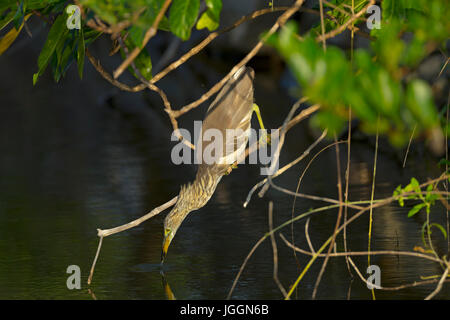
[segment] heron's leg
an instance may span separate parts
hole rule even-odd
[[[233,169],[237,169],[238,167],[238,166],[237,162],[235,162],[229,167],[228,168],[225,174],[225,175],[229,175],[232,171]]]
[[[265,130],[265,128],[262,119],[259,107],[258,106],[255,102],[253,105],[253,111],[256,113],[258,121],[260,125],[261,129]],[[261,143],[261,142],[265,144],[270,144],[270,137],[267,133],[266,131],[265,131],[259,142]]]

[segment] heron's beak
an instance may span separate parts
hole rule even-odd
[[[171,238],[170,234],[167,234],[164,238],[162,247],[161,260],[161,264],[163,263],[168,250],[169,246],[171,242]]]

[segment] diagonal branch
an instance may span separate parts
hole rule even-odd
[[[151,38],[157,33],[158,26],[169,6],[172,0],[166,0],[163,5],[151,27],[147,31],[145,34],[142,45],[140,47],[136,47],[121,65],[115,70],[113,74],[116,80],[123,72],[139,54],[146,45]]]
[[[370,0],[370,2],[356,14],[354,15],[343,24],[339,27],[325,34],[321,35],[316,38],[317,41],[324,41],[327,39],[332,38],[341,33],[345,30],[350,26],[352,25],[352,23],[362,16],[362,15],[366,13],[367,9],[372,5],[375,4],[375,0]]]
[[[262,47],[267,39],[286,23],[289,18],[296,12],[297,12],[302,5],[305,0],[297,0],[293,6],[282,14],[271,28],[265,35],[245,57],[238,64],[234,66],[231,70],[222,80],[217,83],[197,100],[183,107],[179,110],[173,112],[174,117],[178,117],[197,107],[204,102],[221,89],[224,84],[243,66],[247,64],[259,51]]]

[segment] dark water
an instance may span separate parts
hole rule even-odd
[[[0,299],[166,299],[159,266],[164,214],[159,215],[136,228],[105,238],[92,285],[87,287],[86,282],[97,245],[96,228],[110,228],[129,222],[175,196],[180,186],[194,178],[195,167],[173,165],[170,160],[170,124],[156,95],[143,99],[140,94],[119,93],[97,75],[91,66],[87,66],[84,81],[78,80],[75,68],[70,70],[67,78],[57,85],[46,75],[34,89],[31,82],[37,52],[20,50],[0,58],[2,73],[0,87]],[[177,299],[225,299],[244,259],[252,247],[268,230],[268,201],[274,201],[274,226],[291,219],[293,198],[271,189],[262,200],[255,195],[247,208],[241,207],[248,192],[261,178],[257,165],[244,165],[222,180],[214,196],[207,206],[189,216],[183,224],[170,248],[164,269],[167,281]],[[375,198],[390,196],[397,185],[407,183],[412,175],[422,181],[440,174],[435,162],[421,145],[413,145],[406,169],[400,167],[404,150],[394,152],[386,147],[379,151]],[[421,243],[420,230],[425,218],[423,214],[407,219],[408,209],[393,204],[374,211],[372,250],[411,250]],[[232,298],[253,299],[279,299],[283,297],[273,280],[272,248],[269,241],[265,241],[250,260],[237,285]],[[380,266],[383,286],[390,287],[418,281],[420,277],[441,274],[440,266],[422,259],[392,256],[374,256],[371,262]],[[351,282],[344,258],[332,258],[329,263],[318,291],[318,298],[346,299],[349,292],[352,299],[371,299],[370,292],[358,278]],[[370,200],[374,145],[369,141],[355,139],[352,149],[350,200]],[[335,152],[330,148],[315,161],[304,178],[300,192],[337,198]],[[285,93],[257,73],[256,95],[269,127],[277,127],[291,107]],[[285,246],[277,235],[280,280],[287,289],[293,283],[310,258],[297,254],[300,268],[292,251]],[[337,209],[311,216],[309,231],[316,250],[328,238],[334,227]],[[297,156],[314,140],[304,125],[290,132],[282,160],[283,165]],[[368,219],[365,215],[348,228],[348,246],[353,251],[367,249]],[[435,284],[396,291],[376,291],[378,299],[422,299],[432,291]],[[179,105],[196,99],[205,87],[192,89],[192,94],[182,100],[187,84],[175,76],[171,82],[163,83]],[[321,259],[312,266],[293,297],[309,300],[322,263]],[[82,290],[68,290],[66,286],[68,265],[79,265],[82,273]],[[306,161],[274,181],[294,191]],[[294,213],[299,214],[324,204],[297,198]],[[295,224],[295,243],[303,248],[307,248],[303,220]],[[181,125],[189,127],[191,120],[203,118],[206,105],[181,121]],[[432,213],[433,221],[445,224],[445,211],[438,203]],[[435,232],[437,249],[442,254],[447,252],[447,241]],[[367,256],[353,259],[365,276]],[[449,286],[445,287],[437,298],[450,298]],[[340,149],[344,168],[347,149],[343,145]],[[288,227],[281,231],[290,240],[292,230]],[[343,251],[342,238],[338,238],[338,249]]]

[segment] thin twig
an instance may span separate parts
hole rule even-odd
[[[90,274],[88,278],[87,284],[90,285],[92,280],[92,279],[96,264],[101,248],[103,239],[103,236],[100,236],[99,242],[95,257],[93,261],[93,263],[90,270]]]
[[[441,291],[443,284],[447,277],[449,273],[450,266],[449,265],[447,261],[447,267],[440,280],[437,286],[433,292],[428,295],[425,299],[426,300],[430,300],[434,297]]]
[[[244,260],[238,273],[234,280],[231,288],[227,296],[227,300],[229,300],[230,299],[233,292],[242,273],[250,258],[259,246],[266,238],[266,236],[260,238],[257,242],[252,248]]]
[[[292,196],[296,196],[301,197],[307,199],[326,202],[338,205],[339,206],[347,206],[354,209],[361,209],[364,208],[351,202],[347,203],[335,199],[324,197],[322,197],[311,195],[301,193],[297,193],[285,188],[279,186],[274,184],[270,176],[268,176],[268,180],[270,184],[271,187],[279,191]]]
[[[272,233],[273,225],[273,203],[271,200],[269,203],[269,229],[271,241],[273,252],[273,264],[274,262],[273,271],[273,277],[275,282],[283,295],[284,298],[287,294],[285,289],[281,283],[278,277],[278,252],[275,237],[273,231]]]
[[[316,38],[316,41],[323,41],[327,39],[332,38],[339,34],[348,28],[350,25],[364,14],[366,13],[368,7],[369,7],[375,3],[375,0],[371,0],[369,3],[356,14],[354,15],[349,19],[342,25],[335,29],[325,34],[321,35]]]
[[[319,106],[314,105],[304,110],[298,115],[291,120],[285,125],[284,123],[278,130],[283,130],[283,127],[285,127],[285,132],[280,135],[283,137],[285,136],[286,132],[296,124],[317,110],[318,110]],[[326,135],[326,131],[299,157],[293,161],[283,167],[273,174],[273,177],[277,177],[289,169],[300,161],[309,154],[309,153]],[[243,205],[245,207],[247,206],[254,192],[259,188],[266,184],[268,178],[265,178],[253,187],[249,192],[247,196],[246,201]],[[253,152],[256,146],[256,142],[246,150],[245,157],[246,157]],[[272,159],[272,163],[276,162]],[[304,100],[302,98],[299,102]],[[262,197],[263,193],[259,196]]]
[[[450,56],[449,59],[448,57],[445,63],[441,69],[437,77],[438,78],[440,77],[448,64],[450,60]]]
[[[151,211],[145,215],[141,217],[123,225],[113,228],[107,229],[101,230],[103,229],[97,229],[99,238],[100,237],[106,237],[140,225],[143,222],[153,217],[175,204],[178,198],[178,195],[167,202],[155,208]]]
[[[148,81],[153,84],[160,80],[164,77],[170,72],[174,70],[198,53],[203,49],[216,38],[220,35],[224,33],[232,30],[244,22],[248,21],[260,16],[268,13],[286,10],[290,7],[279,7],[272,10],[268,9],[264,9],[253,12],[253,13],[243,17],[236,21],[233,25],[224,28],[218,31],[211,33],[201,42],[190,50],[180,58],[172,63],[167,67],[153,77],[153,78]],[[112,84],[118,87],[119,89],[127,91],[136,92],[144,90],[147,88],[147,85],[143,83],[136,86],[132,88],[117,81],[111,81],[110,79],[106,79]],[[99,62],[95,62],[94,67],[101,64]],[[96,68],[103,76],[105,75]],[[111,79],[115,80],[112,76]]]
[[[348,203],[349,195],[350,168],[351,160],[351,146],[352,126],[351,122],[352,118],[352,110],[350,106],[348,109],[348,125],[347,148],[347,164],[345,174],[345,184],[344,201]],[[351,38],[351,62],[353,66],[354,54],[354,23],[352,23]],[[343,234],[344,247],[344,251],[349,251],[347,243],[347,229],[348,228],[344,227]],[[348,218],[348,208],[347,205],[344,209],[344,225]],[[351,277],[353,277],[348,259],[348,257],[345,258],[348,271]],[[355,8],[354,0],[352,0],[351,14],[354,15],[354,6]]]
[[[151,38],[157,33],[158,26],[169,6],[172,0],[165,0],[165,1],[160,10],[155,20],[150,28],[146,32],[141,46],[135,48],[131,53],[113,73],[115,79],[117,79],[123,72],[139,54],[146,45]]]
[[[401,196],[404,196],[408,194],[408,192],[406,193],[402,193],[402,195],[393,196],[382,200],[361,210],[354,215],[344,224],[335,232],[336,235],[341,232],[344,226],[350,224],[358,218],[369,210],[377,208],[385,205],[397,199]],[[293,285],[291,287],[285,299],[289,299],[293,292],[317,258],[320,253],[328,246],[332,238],[332,235],[323,244],[316,253],[310,260],[306,266],[297,278]],[[433,182],[428,181],[428,182],[418,186],[421,188],[430,184],[438,181],[442,181],[444,176],[448,175],[442,175],[438,178],[433,180]],[[436,261],[441,262],[440,259],[434,258]],[[331,206],[327,207],[330,208]]]
[[[349,256],[349,260],[358,275],[363,282],[370,286],[380,290],[391,291],[396,291],[408,288],[434,283],[438,281],[437,279],[421,281],[415,281],[412,283],[402,285],[395,287],[388,287],[378,286],[371,283],[366,279],[363,276],[351,258]]]
[[[236,72],[256,55],[262,47],[267,39],[286,23],[289,18],[302,6],[304,0],[297,0],[291,8],[287,10],[279,17],[275,23],[265,35],[253,48],[239,63],[235,65],[225,77],[217,83],[205,93],[201,97],[195,101],[183,107],[179,110],[173,111],[174,116],[178,117],[197,107],[213,95],[222,88],[222,87]]]
[[[446,173],[449,172],[448,161],[449,161],[449,157],[448,138],[449,134],[448,130],[449,126],[449,120],[450,98],[450,92],[448,95],[447,109],[446,112],[446,127],[445,132],[446,130],[445,139],[446,150],[445,155],[446,159],[445,170]],[[449,213],[449,209],[447,205],[446,208],[446,219],[447,235],[448,255],[450,255],[450,226]],[[447,192],[449,191],[448,186],[449,182],[447,179],[444,184],[444,187]]]
[[[307,242],[311,252],[314,254],[315,252],[310,238],[309,233],[308,231],[309,227],[310,218],[308,218],[305,224],[305,234]],[[295,253],[296,250],[293,248]],[[281,237],[281,234],[280,235]]]
[[[337,179],[338,197],[341,204],[339,207],[338,214],[333,234],[330,245],[329,244],[327,255],[323,263],[315,284],[313,291],[312,297],[313,301],[315,299],[320,282],[327,265],[331,252],[335,243],[337,231],[341,220],[343,207],[342,204],[342,187],[341,174],[340,153],[339,144],[337,144],[337,138],[335,133],[334,137],[336,145],[335,147],[337,174]]]
[[[377,286],[369,282],[364,278],[359,270],[350,257],[351,256],[379,255],[399,255],[410,256],[435,261],[435,258],[430,256],[414,252],[402,251],[396,251],[388,250],[386,251],[374,251],[370,252],[366,251],[362,252],[342,252],[334,253],[329,255],[331,257],[346,257],[349,261],[362,281],[372,286],[377,289],[384,290],[390,290],[390,291],[403,289],[409,287],[413,287],[419,285],[423,285],[433,283],[438,281],[436,279],[429,281],[413,282],[415,283],[403,285],[395,287],[387,287]],[[291,243],[280,233],[280,236],[287,246],[300,253],[312,256],[316,253],[304,250],[295,246]],[[318,257],[324,258],[328,255],[325,254],[319,254]],[[441,260],[437,261],[440,262]]]
[[[441,262],[441,260],[436,258],[432,256],[421,253],[416,252],[391,250],[381,250],[377,251],[360,251],[342,252],[330,253],[329,257],[338,257],[355,256],[378,255],[399,255],[415,257],[424,259],[429,260],[435,262]],[[326,258],[327,254],[326,253],[318,254],[315,252],[305,250],[298,247],[289,242],[281,232],[279,235],[288,247],[300,253],[311,256],[317,255],[317,257],[322,258]]]
[[[339,143],[344,143],[344,141],[340,141],[333,143],[323,148],[313,156],[304,169],[298,181],[297,187],[295,192],[298,194],[303,178],[313,161],[324,151],[329,148]],[[294,197],[294,201],[291,214],[291,219],[294,219],[294,213],[295,203],[297,196],[296,194]],[[291,224],[292,243],[294,244],[294,230],[293,225],[294,227],[293,221]],[[300,264],[297,258],[295,249],[293,250],[298,266],[300,266]],[[305,226],[306,230],[309,223],[309,218]],[[309,234],[307,234],[307,241],[309,237]],[[307,230],[304,231],[307,232]]]
[[[230,298],[236,286],[238,281],[250,258],[262,242],[270,235],[269,232],[260,238],[252,248],[244,260],[235,278],[226,299]],[[321,212],[339,207],[339,204],[335,204],[310,210],[297,216],[293,219],[285,222],[271,231],[275,232],[289,225],[294,221],[298,221],[304,218],[306,218],[315,213]],[[373,206],[376,207],[380,207],[397,200],[400,197],[406,197],[414,192],[405,192],[397,196],[392,196],[382,200],[377,201]],[[312,263],[313,259],[299,276],[297,280],[291,288],[286,299],[288,299]],[[344,225],[348,225],[354,221],[370,209],[367,206],[358,212],[347,221]],[[428,186],[429,184],[439,182],[449,178],[449,175],[444,174],[439,177],[418,186],[421,188]],[[427,256],[429,260],[440,262],[442,261],[431,256]],[[319,255],[324,248],[327,242],[326,242],[319,250]],[[337,231],[338,234],[343,229],[343,225]]]
[[[405,168],[407,158],[409,151],[414,135],[417,125],[417,123],[414,127],[412,132],[410,138],[405,155],[403,163],[403,168]]]
[[[372,251],[371,250],[372,227],[373,223],[373,211],[372,206],[374,198],[375,186],[376,177],[377,161],[378,154],[379,134],[379,122],[380,118],[379,116],[377,120],[376,141],[374,159],[373,175],[372,180],[371,201],[371,207],[369,213],[369,221],[368,242],[368,252]],[[372,287],[371,293],[372,291],[372,297],[374,301],[376,299],[374,290]],[[370,266],[370,255],[368,255],[368,266]]]
[[[114,228],[108,229],[97,229],[97,233],[99,238],[100,238],[99,243],[95,257],[91,268],[90,273],[88,280],[88,284],[91,283],[96,264],[99,255],[103,240],[103,238],[123,231],[135,227],[139,225],[143,222],[149,219],[175,204],[178,198],[178,195],[169,201],[155,208],[151,211],[145,215],[128,223]]]
[[[269,176],[273,176],[275,169],[279,164],[279,159],[281,152],[282,147],[283,147],[287,130],[287,125],[290,121],[294,115],[296,111],[300,106],[302,102],[302,98],[293,105],[287,116],[284,121],[282,126],[279,140],[277,144],[275,152],[271,160],[271,164],[269,168]],[[268,183],[266,182],[259,192],[259,197],[263,197],[265,193],[268,189]]]
[[[117,87],[122,90],[130,92],[137,92],[142,90],[140,85],[134,86],[136,87],[131,87],[115,79],[104,69],[99,60],[96,60],[92,55],[88,49],[86,49],[86,55],[91,63],[97,71],[98,72],[99,72],[102,77],[113,85]],[[145,84],[143,88],[146,88]]]
[[[149,82],[142,74],[133,61],[131,63],[133,70],[143,84],[147,85],[150,90],[158,93],[163,101],[165,107],[165,111],[168,113],[174,132],[175,136],[186,145],[195,151],[195,146],[189,141],[184,137],[180,133],[177,120],[173,116],[171,112],[172,110],[170,102],[167,97],[164,91],[155,85]],[[120,45],[123,49],[127,58],[129,55],[129,51],[121,37],[119,36],[118,38]]]
[[[272,9],[266,9],[258,10],[246,16],[244,16],[231,25],[220,30],[211,33],[203,40],[197,45],[192,48],[188,52],[165,68],[160,72],[153,77],[150,81],[151,83],[155,83],[164,77],[170,72],[174,70],[184,63],[192,57],[197,54],[202,50],[210,43],[220,35],[230,31],[247,21],[251,20],[262,15],[275,12],[287,10],[290,7],[279,7]]]
[[[322,45],[325,52],[326,50],[326,45],[325,30],[324,17],[323,0],[319,0],[320,12],[321,30],[322,35],[321,37]]]

